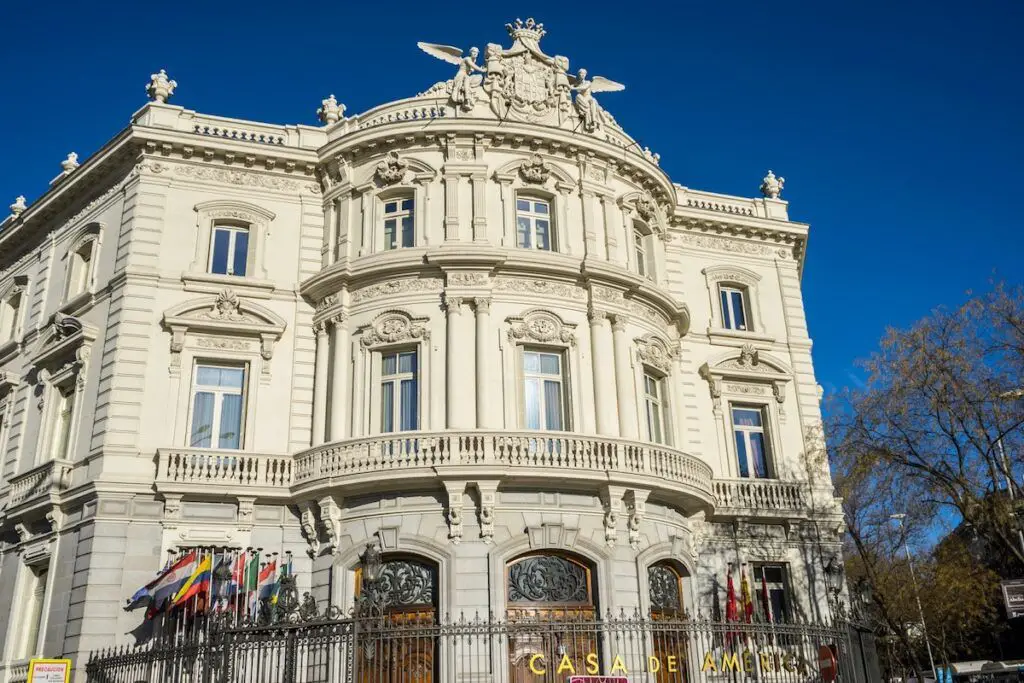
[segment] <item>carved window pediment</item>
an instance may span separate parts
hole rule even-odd
[[[41,368],[59,365],[64,362],[75,362],[82,365],[87,360],[91,344],[97,338],[98,330],[77,318],[57,312],[49,325],[45,330],[30,360],[31,365]]]
[[[717,404],[721,397],[724,381],[737,380],[745,389],[736,393],[752,393],[751,387],[762,386],[770,386],[776,401],[781,405],[785,400],[785,386],[792,378],[793,372],[781,362],[760,351],[750,344],[746,344],[740,349],[738,354],[733,354],[724,359],[702,365],[699,371],[700,376],[708,382],[712,397]]]
[[[392,310],[381,314],[362,332],[361,343],[367,347],[371,347],[423,340],[429,339],[430,335],[428,324],[429,320],[424,318],[415,318],[402,311]]]
[[[566,323],[558,316],[552,312],[541,310],[532,310],[519,317],[512,317],[505,319],[510,326],[508,333],[509,340],[513,342],[522,341],[530,341],[547,344],[555,344],[575,346],[576,342],[576,337],[574,333],[575,326]]]
[[[280,339],[287,325],[285,320],[270,310],[240,297],[232,289],[225,289],[215,297],[205,297],[191,300],[175,306],[165,311],[162,324],[172,333],[171,352],[177,354],[183,349],[185,335],[190,332],[205,332],[227,336],[247,336],[261,338],[261,356],[266,360],[272,359],[274,343]]]
[[[666,375],[671,373],[673,364],[677,354],[676,350],[660,338],[654,335],[648,335],[635,340],[637,347],[637,353],[641,361]]]

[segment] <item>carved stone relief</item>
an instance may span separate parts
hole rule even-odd
[[[351,301],[355,304],[371,299],[408,293],[427,292],[441,292],[444,288],[444,281],[439,278],[423,278],[419,279],[413,279],[391,280],[367,286],[352,292]]]
[[[362,344],[368,347],[383,344],[391,344],[403,341],[425,339],[429,339],[429,328],[425,325],[423,320],[415,320],[406,314],[398,311],[391,311],[383,314],[376,319],[371,326],[362,336]]]
[[[408,162],[401,159],[396,151],[390,151],[380,163],[376,167],[375,174],[379,181],[385,185],[391,185],[402,181],[408,169]]]
[[[508,333],[509,341],[519,341],[528,340],[543,343],[559,342],[571,345],[576,345],[576,338],[572,330],[572,326],[566,325],[554,314],[546,311],[535,311],[527,314],[522,318],[509,318],[510,327]]]
[[[538,294],[581,301],[586,299],[586,291],[578,287],[562,283],[545,280],[503,277],[494,278],[493,289],[497,291],[504,291],[522,293],[530,295]]]

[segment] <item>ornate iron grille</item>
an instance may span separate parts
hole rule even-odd
[[[663,564],[657,564],[649,567],[648,572],[650,602],[653,609],[660,611],[677,613],[682,611],[682,601],[680,593],[680,577],[672,568]]]
[[[508,602],[583,603],[590,603],[589,575],[586,568],[564,557],[557,555],[538,555],[521,558],[508,567]]]

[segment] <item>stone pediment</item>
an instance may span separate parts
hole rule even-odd
[[[740,349],[738,354],[734,352],[713,362],[706,363],[699,369],[702,376],[714,376],[756,380],[789,380],[792,376],[793,372],[787,365],[747,343]]]
[[[172,333],[171,350],[175,355],[183,349],[185,335],[190,332],[207,332],[225,336],[255,336],[261,339],[261,356],[268,361],[273,356],[273,344],[281,338],[287,325],[285,320],[269,309],[240,297],[232,289],[225,289],[216,296],[193,299],[174,306],[166,311],[163,318],[163,325]]]
[[[66,360],[73,356],[81,356],[80,348],[89,346],[98,337],[98,330],[81,319],[58,312],[54,314],[52,321],[43,331],[30,356],[30,363],[34,366],[40,367]]]

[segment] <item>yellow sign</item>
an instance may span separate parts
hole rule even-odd
[[[592,651],[581,661],[570,658],[567,654],[563,654],[558,662],[554,673],[559,676],[564,674],[575,675],[582,674],[595,675],[599,673],[598,655]],[[683,656],[670,655],[662,659],[655,656],[648,657],[648,672],[655,673],[663,669],[670,673],[678,673],[685,660]],[[545,676],[548,672],[548,664],[544,654],[536,653],[530,656],[528,660],[528,667],[531,673],[536,676]],[[625,661],[621,655],[616,654],[613,659],[610,673],[614,675],[625,675],[629,674]]]
[[[729,672],[754,673],[759,667],[762,672],[799,672],[804,675],[813,670],[806,658],[798,654],[787,652],[773,652],[763,651],[759,653],[755,653],[749,650],[737,651],[724,650],[717,658],[712,652],[705,652],[700,672],[724,673]]]
[[[71,671],[71,659],[31,659],[29,665],[27,683],[69,683]]]

